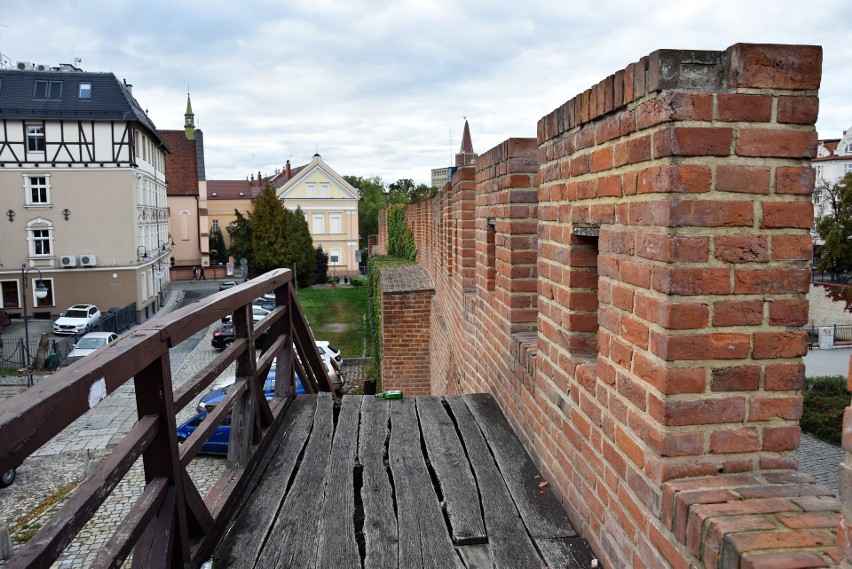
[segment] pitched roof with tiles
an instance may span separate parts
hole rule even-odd
[[[103,121],[137,121],[158,141],[162,140],[154,124],[133,96],[129,85],[117,79],[113,73],[82,71],[68,65],[44,71],[7,69],[0,69],[0,119],[80,120]],[[59,96],[55,98],[35,98],[36,81],[60,82],[62,86]],[[80,83],[89,83],[91,87],[91,98],[79,98]]]
[[[168,183],[167,196],[199,196],[199,179],[204,179],[199,177],[197,154],[197,140],[188,140],[184,130],[164,130],[159,132],[171,153],[166,159],[166,178]]]
[[[260,193],[261,187],[254,183],[247,180],[208,180],[207,185],[207,190],[208,200],[225,200],[244,199],[246,198],[253,199]]]

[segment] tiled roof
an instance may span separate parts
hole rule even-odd
[[[848,160],[852,159],[852,155],[847,154],[839,155],[836,154],[837,148],[842,139],[833,139],[829,140],[820,140],[819,145],[825,148],[830,154],[827,156],[818,156],[812,160],[818,162],[837,160]]]
[[[45,71],[0,69],[0,119],[82,120],[101,121],[138,121],[156,139],[162,141],[153,123],[133,96],[128,85],[118,80],[113,73],[51,70]],[[62,82],[61,96],[57,99],[34,99],[35,81]],[[91,83],[91,98],[81,100],[78,96],[80,83]]]
[[[247,180],[208,180],[207,185],[207,192],[208,200],[215,200],[252,199],[258,195],[261,189],[257,184],[253,184]]]
[[[196,141],[187,139],[184,130],[165,130],[160,133],[171,153],[166,158],[166,165],[167,195],[172,196],[197,196],[199,192],[198,175],[196,155]]]

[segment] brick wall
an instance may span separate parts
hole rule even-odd
[[[657,51],[611,76],[540,119],[537,140],[510,139],[479,157],[471,196],[468,173],[460,171],[431,204],[411,207],[405,215],[417,238],[418,256],[436,283],[429,323],[432,392],[491,392],[566,506],[568,513],[607,567],[819,567],[836,563],[837,500],[795,469],[794,449],[798,446],[806,333],[813,175],[809,162],[815,151],[821,50],[812,46],[738,45],[723,52]],[[472,245],[469,202],[475,202]],[[420,212],[432,208],[428,225]]]

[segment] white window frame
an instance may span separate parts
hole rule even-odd
[[[818,180],[822,180],[823,178],[823,166],[821,165],[816,165],[815,168],[816,179]]]
[[[342,248],[330,248],[329,253],[329,265],[338,266],[343,264],[341,259],[342,253]]]
[[[54,237],[54,229],[53,225],[49,220],[42,218],[37,218],[27,223],[27,235],[29,258],[52,258],[54,249],[53,245]],[[47,251],[45,253],[45,244]]]
[[[312,218],[311,233],[314,235],[320,235],[324,234],[325,228],[325,214],[319,213],[321,214],[312,214]]]
[[[51,205],[50,178],[50,174],[39,174],[35,175],[25,175],[25,202],[27,207],[45,207]],[[44,200],[33,200],[33,190],[38,189],[43,190]],[[35,181],[41,181],[38,183]]]
[[[37,308],[42,307],[50,307],[55,306],[54,293],[54,278],[41,278],[37,275],[29,274],[30,280],[27,291],[32,295],[32,306]],[[39,299],[36,295],[36,282],[41,280],[48,292],[44,299]]]
[[[92,98],[92,82],[82,82],[79,84],[78,97],[79,99],[88,100]]]
[[[314,183],[306,183],[306,197],[309,199],[314,199],[316,196],[316,184]]]
[[[843,168],[844,166],[844,176],[849,173],[852,172],[852,162],[846,162],[848,163],[844,163]]]
[[[21,298],[20,281],[17,279],[5,279],[0,282],[0,295],[2,302],[2,309],[21,309]],[[7,290],[6,283],[14,283],[14,293],[10,293],[9,298],[6,297],[5,291]],[[13,287],[7,287],[10,289]]]
[[[26,123],[27,147],[28,152],[33,153],[45,153],[45,127],[43,123]]]
[[[329,234],[339,234],[343,233],[342,226],[342,218],[341,214],[329,214]]]
[[[319,197],[322,199],[326,199],[330,198],[330,187],[328,183],[321,183],[320,186],[320,193]]]

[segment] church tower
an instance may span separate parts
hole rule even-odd
[[[195,140],[195,129],[194,114],[192,110],[190,98],[190,94],[188,92],[187,97],[187,102],[185,114],[185,135],[188,140]]]

